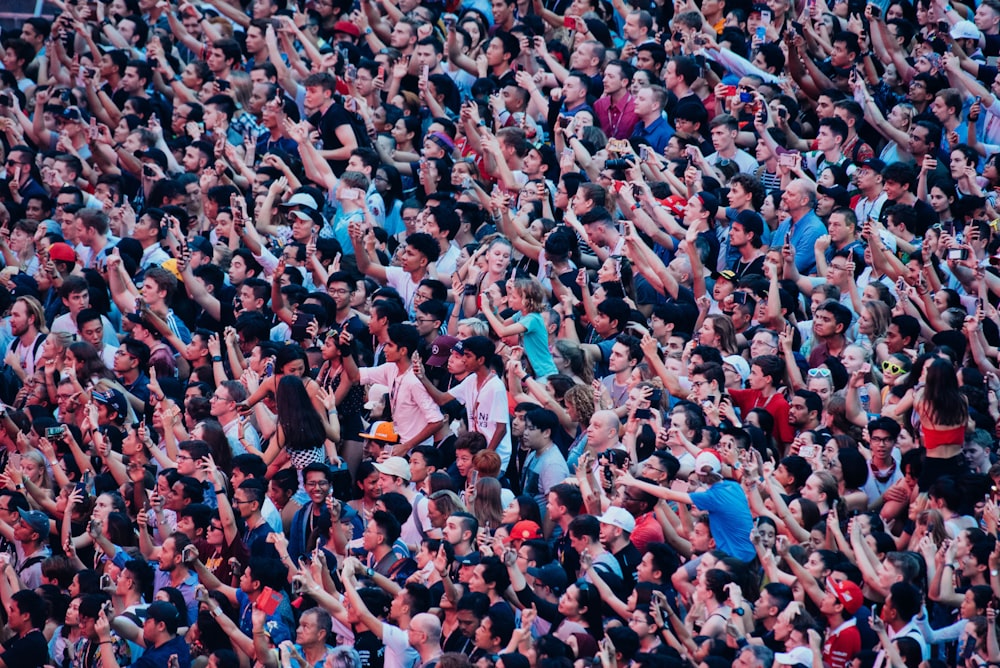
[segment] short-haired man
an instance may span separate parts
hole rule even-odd
[[[559,427],[557,415],[548,409],[534,409],[525,415],[525,430],[521,445],[531,451],[526,460],[522,475],[522,487],[523,493],[534,496],[544,516],[547,507],[546,499],[551,488],[569,476],[569,472],[566,461],[558,447],[553,443],[553,437]]]
[[[813,336],[814,342],[809,357],[810,368],[816,368],[829,356],[840,357],[847,345],[846,335],[854,315],[846,306],[835,300],[826,300],[814,311],[813,328]]]
[[[387,267],[371,260],[366,248],[362,248],[363,234],[372,235],[372,230],[364,233],[360,224],[352,223],[349,230],[351,243],[354,248],[357,261],[358,270],[380,282],[396,289],[402,298],[407,311],[412,313],[414,297],[421,282],[427,275],[429,265],[437,260],[441,254],[438,242],[431,235],[421,232],[413,233],[407,237],[400,265]]]
[[[183,636],[177,635],[178,627],[191,624],[188,620],[181,619],[175,606],[171,603],[163,601],[155,601],[147,607],[144,613],[145,620],[141,629],[145,648],[142,658],[133,665],[144,666],[167,667],[172,655],[176,655],[179,666],[191,665],[190,649]],[[110,622],[102,612],[95,626],[100,644],[113,642]],[[103,656],[102,668],[118,668],[119,664],[113,656]]]
[[[0,655],[0,668],[8,668],[46,665],[50,660],[47,642],[41,630],[46,624],[48,605],[44,599],[31,588],[18,591],[12,594],[6,604],[7,626],[15,635],[4,643],[4,650]],[[9,561],[4,568],[11,568]],[[111,641],[110,635],[103,639]]]
[[[790,402],[788,417],[789,422],[799,434],[816,429],[820,424],[820,419],[823,409],[823,402],[816,393],[801,389],[796,391]]]
[[[454,399],[476,414],[469,416],[469,429],[482,434],[486,439],[488,448],[497,452],[501,459],[501,470],[506,470],[511,454],[511,444],[506,385],[492,370],[491,365],[495,352],[495,344],[486,336],[473,336],[455,344],[450,355],[463,358],[463,368],[468,375],[459,383],[445,392],[440,392],[426,377],[420,364],[413,371],[434,400],[442,406]]]
[[[630,537],[635,528],[635,519],[626,509],[610,505],[605,512],[597,518],[600,524],[600,541],[617,562],[621,571],[624,584],[627,589],[632,589],[636,582],[636,572],[642,556],[637,547],[631,542]]]
[[[868,464],[870,471],[863,489],[868,497],[870,503],[874,503],[879,499],[904,476],[897,460],[898,454],[894,454],[898,437],[901,431],[899,423],[890,417],[879,417],[868,423],[869,442],[872,455]],[[894,363],[890,358],[890,364]]]
[[[863,605],[863,595],[861,589],[854,583],[846,580],[838,582],[828,578],[826,585],[826,594],[819,606],[820,613],[826,620],[828,628],[822,650],[823,665],[832,668],[845,668],[861,650],[861,637],[854,616]]]
[[[249,452],[260,455],[260,438],[255,428],[250,424],[240,422],[240,414],[238,405],[246,401],[248,395],[246,389],[240,382],[227,380],[220,383],[209,399],[211,415],[217,419],[223,428],[234,456],[240,455]]]
[[[795,179],[787,186],[782,198],[782,203],[789,213],[789,218],[779,226],[772,236],[772,246],[789,243],[795,252],[795,265],[801,274],[811,274],[815,269],[815,249],[817,240],[826,233],[826,228],[814,211],[816,204],[816,185],[804,179]]]
[[[99,644],[100,640],[96,630],[97,622],[101,615],[103,606],[109,600],[103,592],[84,594],[80,597],[78,610],[79,620],[79,629],[82,637],[73,645],[73,652],[76,656],[85,657],[94,657],[95,663],[89,665],[100,666],[104,650],[113,653],[119,663],[129,663],[132,656],[130,649],[130,643],[116,633],[112,631],[112,641],[107,645]]]
[[[387,363],[374,367],[357,368],[351,356],[345,356],[343,360],[345,368],[350,375],[358,377],[362,385],[380,384],[390,388],[390,402],[395,425],[402,441],[393,448],[393,456],[405,456],[415,446],[432,444],[434,436],[444,419],[439,407],[412,369],[412,354],[417,351],[420,338],[418,331],[411,325],[395,324],[388,327],[388,341],[382,349]]]
[[[318,120],[312,124],[319,130],[322,147],[318,155],[328,161],[335,175],[339,176],[345,172],[352,151],[359,147],[354,120],[342,104],[335,101],[333,97],[337,83],[335,78],[327,72],[318,72],[310,75],[303,82],[306,92],[303,104],[308,113],[318,115]]]
[[[34,589],[41,585],[42,579],[42,562],[51,555],[47,545],[51,530],[49,518],[44,512],[37,510],[26,511],[18,510],[19,520],[13,527],[13,538],[22,557],[15,570],[20,580],[28,589]]]
[[[598,123],[607,136],[613,139],[626,139],[630,136],[639,120],[634,108],[635,101],[629,89],[636,69],[624,60],[612,60],[604,67],[603,86],[604,94],[594,102],[594,109]]]
[[[704,163],[716,167],[723,161],[736,162],[740,172],[746,174],[754,174],[759,166],[756,159],[748,153],[737,147],[736,140],[739,130],[738,120],[733,116],[728,114],[722,114],[714,118],[710,124],[711,140],[716,152],[704,157]],[[697,151],[695,159],[700,158],[700,151]]]
[[[718,454],[713,450],[706,449],[701,452],[695,461],[695,474],[706,487],[704,491],[688,494],[638,480],[626,473],[621,480],[629,489],[633,488],[673,502],[687,504],[708,513],[712,534],[719,548],[728,554],[741,559],[751,559],[754,549],[748,538],[753,522],[745,495],[737,483],[721,478],[722,463]]]
[[[113,325],[98,310],[87,307],[78,312],[75,322],[75,326],[81,340],[89,343],[97,349],[107,368],[113,368],[116,354],[119,348]],[[116,339],[114,343],[106,342],[105,337],[106,332]]]
[[[426,587],[419,584],[409,584],[397,590],[390,606],[389,621],[384,621],[370,611],[359,594],[358,575],[364,574],[366,570],[362,563],[355,558],[347,558],[341,570],[341,579],[344,586],[346,598],[361,624],[365,626],[383,642],[386,651],[385,656],[386,664],[404,666],[414,664],[418,657],[417,652],[411,645],[408,632],[413,615],[426,612],[429,602]]]
[[[639,120],[636,124],[630,139],[634,143],[648,144],[656,152],[662,154],[670,138],[674,133],[663,113],[667,100],[667,93],[663,87],[656,85],[642,87],[636,94],[634,101],[634,111]]]

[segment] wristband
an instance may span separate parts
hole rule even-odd
[[[215,492],[216,495],[225,493],[225,490],[216,489]]]
[[[477,294],[477,286],[474,284],[465,284],[464,289],[464,296],[473,296]]]
[[[212,362],[222,362],[223,360],[222,356],[220,355],[213,355],[211,359]]]

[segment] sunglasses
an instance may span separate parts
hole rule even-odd
[[[831,371],[826,368],[817,368],[815,369],[810,369],[808,372],[808,376],[812,378],[827,378],[831,376]]]
[[[902,366],[896,363],[887,360],[882,362],[881,367],[883,372],[898,375],[904,372],[906,370]]]

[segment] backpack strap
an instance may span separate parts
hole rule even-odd
[[[44,561],[48,557],[44,555],[36,555],[25,560],[16,570],[18,574],[22,573],[29,568]]]

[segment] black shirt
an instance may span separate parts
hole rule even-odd
[[[41,631],[34,629],[22,637],[15,637],[3,643],[4,651],[0,656],[6,666],[21,668],[40,668],[49,662],[48,645]]]
[[[323,145],[323,150],[335,150],[345,146],[337,136],[337,130],[346,124],[358,138],[353,116],[340,104],[335,102],[322,115],[316,114],[309,121],[318,129]],[[340,177],[347,168],[348,159],[341,160],[327,160],[336,177]],[[358,140],[358,146],[363,144]]]
[[[627,590],[631,591],[636,586],[636,575],[637,567],[642,559],[642,554],[633,543],[628,542],[626,546],[621,550],[613,555],[619,564],[623,575],[623,582]]]

